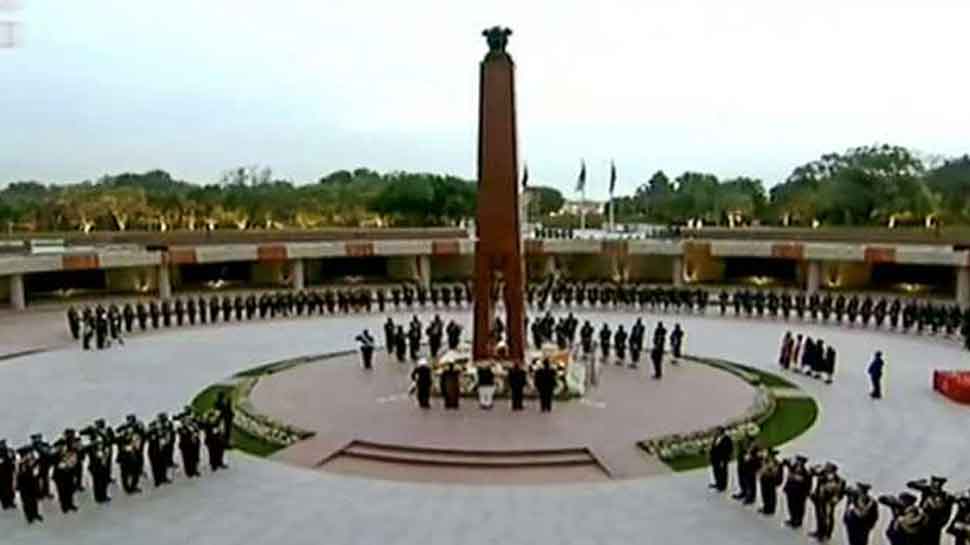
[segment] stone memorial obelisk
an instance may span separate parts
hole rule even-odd
[[[507,360],[515,362],[524,362],[524,265],[522,247],[518,185],[517,136],[514,92],[514,62],[506,51],[510,29],[495,27],[482,32],[488,41],[489,51],[480,65],[480,91],[477,214],[476,218],[475,291],[473,358],[477,360],[494,358],[496,350],[493,328],[496,316],[496,293],[502,298],[506,315],[503,320],[506,332]]]

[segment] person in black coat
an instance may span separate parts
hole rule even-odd
[[[36,452],[31,445],[18,450],[21,457],[20,466],[17,473],[16,482],[17,488],[20,494],[21,505],[28,523],[31,524],[36,521],[43,522],[43,518],[39,512],[39,499],[42,494],[37,472],[38,466],[35,456]]]
[[[15,498],[16,463],[16,454],[13,450],[8,448],[5,440],[0,438],[0,507],[4,510],[11,509],[16,507]]]
[[[882,379],[884,363],[881,351],[877,351],[872,362],[870,364],[867,371],[870,377],[872,388],[870,395],[873,399],[881,399],[882,394],[881,379]]]
[[[454,364],[450,364],[446,370],[441,373],[440,382],[441,391],[444,398],[444,405],[445,409],[458,410],[461,391],[460,393],[460,372]]]
[[[405,360],[405,356],[407,348],[407,337],[404,332],[403,326],[397,326],[394,341],[396,357],[399,363],[403,363]]]
[[[726,431],[723,427],[719,427],[712,444],[709,456],[711,464],[714,482],[710,487],[715,489],[719,492],[724,492],[728,486],[728,467],[733,453],[734,447],[733,441]]]
[[[527,380],[527,374],[520,364],[516,363],[513,367],[509,369],[507,378],[511,397],[512,411],[523,410],[523,395]]]
[[[540,408],[541,412],[551,412],[552,408],[552,401],[557,381],[557,375],[556,371],[551,365],[550,360],[545,359],[541,368],[535,371],[534,383],[540,398]]]
[[[432,384],[432,372],[430,367],[425,360],[422,359],[412,372],[411,377],[415,384],[417,397],[420,408],[425,409],[430,409],[430,402],[429,402]]]

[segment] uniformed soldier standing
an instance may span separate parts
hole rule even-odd
[[[178,431],[179,445],[186,477],[191,478],[199,476],[198,468],[200,459],[201,443],[198,427],[195,419],[187,408],[180,421],[180,426]]]
[[[16,463],[16,453],[7,446],[6,440],[0,438],[0,507],[4,510],[16,508],[15,497]]]
[[[602,360],[604,364],[608,362],[609,357],[612,333],[608,325],[604,322],[599,333],[599,341]]]
[[[518,411],[523,409],[523,395],[527,380],[527,374],[520,364],[517,362],[509,369],[507,378],[510,392],[512,409],[514,411]]]
[[[831,538],[834,527],[835,508],[845,494],[845,482],[837,475],[837,468],[834,464],[828,463],[824,467],[815,469],[817,477],[816,485],[811,497],[815,509],[816,529],[811,535],[821,541],[827,541]]]
[[[432,371],[426,360],[421,359],[411,374],[411,378],[415,385],[416,389],[416,394],[419,404],[422,409],[430,409],[430,397],[432,382]]]
[[[728,468],[734,447],[732,440],[723,427],[719,427],[716,435],[713,441],[709,456],[714,478],[714,483],[709,486],[715,489],[719,492],[723,492],[727,489],[728,483]]]
[[[919,506],[926,515],[926,528],[924,540],[925,545],[939,545],[943,531],[949,522],[952,515],[955,498],[943,489],[947,479],[942,477],[932,476],[929,481],[925,479],[907,482],[907,487],[920,492],[921,496]]]
[[[16,487],[20,494],[21,505],[27,521],[29,525],[36,521],[43,522],[43,518],[39,512],[39,500],[44,494],[41,489],[38,475],[39,465],[35,448],[31,445],[19,449],[20,461],[16,479]]]
[[[93,442],[88,448],[88,468],[92,481],[92,486],[94,498],[97,503],[105,503],[112,500],[108,495],[108,486],[110,482],[110,470],[112,462],[111,457],[112,444],[103,442],[100,437],[95,437]]]
[[[628,336],[621,323],[618,327],[617,330],[614,334],[614,346],[616,354],[616,365],[620,366],[624,365],[626,352]]]
[[[214,472],[227,467],[224,462],[224,454],[226,446],[225,438],[226,433],[223,429],[222,420],[216,411],[211,411],[204,420],[205,442],[209,457],[210,469]]]
[[[768,516],[774,515],[776,508],[778,487],[783,483],[783,474],[784,468],[777,458],[778,451],[772,449],[768,449],[763,459],[762,465],[758,473],[759,486],[761,491],[762,505],[761,513]]]
[[[878,505],[875,499],[868,494],[871,486],[865,483],[857,483],[855,488],[848,491],[848,499],[843,518],[849,545],[868,545],[870,533],[878,521]]]
[[[807,458],[798,454],[794,460],[785,460],[783,464],[787,470],[787,478],[783,490],[786,495],[789,517],[787,525],[796,529],[801,527],[804,519],[806,502],[812,487],[814,477],[807,467]]]
[[[55,466],[53,472],[53,479],[57,490],[57,494],[60,506],[63,513],[67,513],[78,510],[74,503],[74,495],[76,491],[75,473],[78,462],[76,455],[72,450],[68,448],[66,442],[61,444],[58,450],[58,461]]]
[[[360,344],[360,348],[363,368],[368,370],[372,368],[372,361],[374,349],[374,339],[369,333],[367,329],[364,329],[362,333],[357,336],[356,339]]]
[[[72,336],[75,340],[79,340],[80,326],[81,321],[77,310],[72,306],[70,306],[67,311],[67,318],[69,326],[69,330]]]

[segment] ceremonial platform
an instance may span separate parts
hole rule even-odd
[[[276,459],[331,472],[419,482],[512,483],[524,484],[638,478],[671,472],[659,459],[645,454],[636,444],[646,438],[713,427],[745,412],[755,401],[756,389],[730,373],[695,363],[668,364],[662,381],[652,380],[644,365],[637,369],[612,365],[601,366],[599,384],[584,396],[556,402],[551,413],[539,413],[537,399],[527,399],[525,411],[513,412],[507,399],[498,399],[491,410],[482,410],[474,397],[463,397],[459,410],[444,410],[441,398],[433,399],[432,409],[422,411],[408,394],[412,363],[399,363],[382,351],[376,355],[374,370],[362,371],[358,354],[325,358],[261,378],[249,396],[254,410],[288,425],[315,432],[316,436],[277,453]]]

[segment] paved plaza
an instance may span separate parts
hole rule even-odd
[[[149,544],[309,543],[348,544],[423,543],[520,543],[613,544],[617,543],[750,544],[807,543],[806,535],[783,529],[781,514],[769,519],[707,490],[707,470],[627,481],[539,486],[488,486],[403,483],[327,474],[232,452],[229,471],[189,482],[177,476],[175,485],[130,498],[118,492],[110,507],[98,507],[83,493],[79,513],[65,517],[45,503],[47,521],[39,527],[27,527],[20,511],[0,513],[0,531],[5,543],[97,544],[129,542]],[[954,340],[778,321],[644,314],[646,325],[681,323],[686,331],[685,352],[700,356],[711,356],[775,370],[779,340],[787,329],[822,338],[839,351],[839,368],[834,384],[827,385],[800,375],[788,376],[818,400],[822,412],[815,426],[782,450],[784,456],[803,452],[814,461],[835,460],[846,479],[871,481],[875,493],[899,492],[908,480],[935,474],[949,475],[952,490],[970,487],[968,408],[943,399],[930,389],[933,368],[970,368],[970,360]],[[353,336],[364,326],[377,333],[384,316],[368,315],[299,319],[178,329],[130,337],[123,348],[87,353],[69,345],[61,313],[31,314],[0,318],[0,355],[40,346],[62,348],[0,361],[1,435],[18,444],[38,430],[50,436],[102,416],[115,423],[131,411],[145,417],[182,406],[198,392],[240,370],[283,358],[354,348]],[[869,399],[865,368],[877,348],[887,355],[886,398],[878,403]],[[595,323],[632,324],[634,313],[579,313]],[[696,404],[704,404],[710,391],[679,392]],[[468,324],[468,314],[441,313],[444,320],[456,317]],[[889,514],[882,510],[878,543]]]

